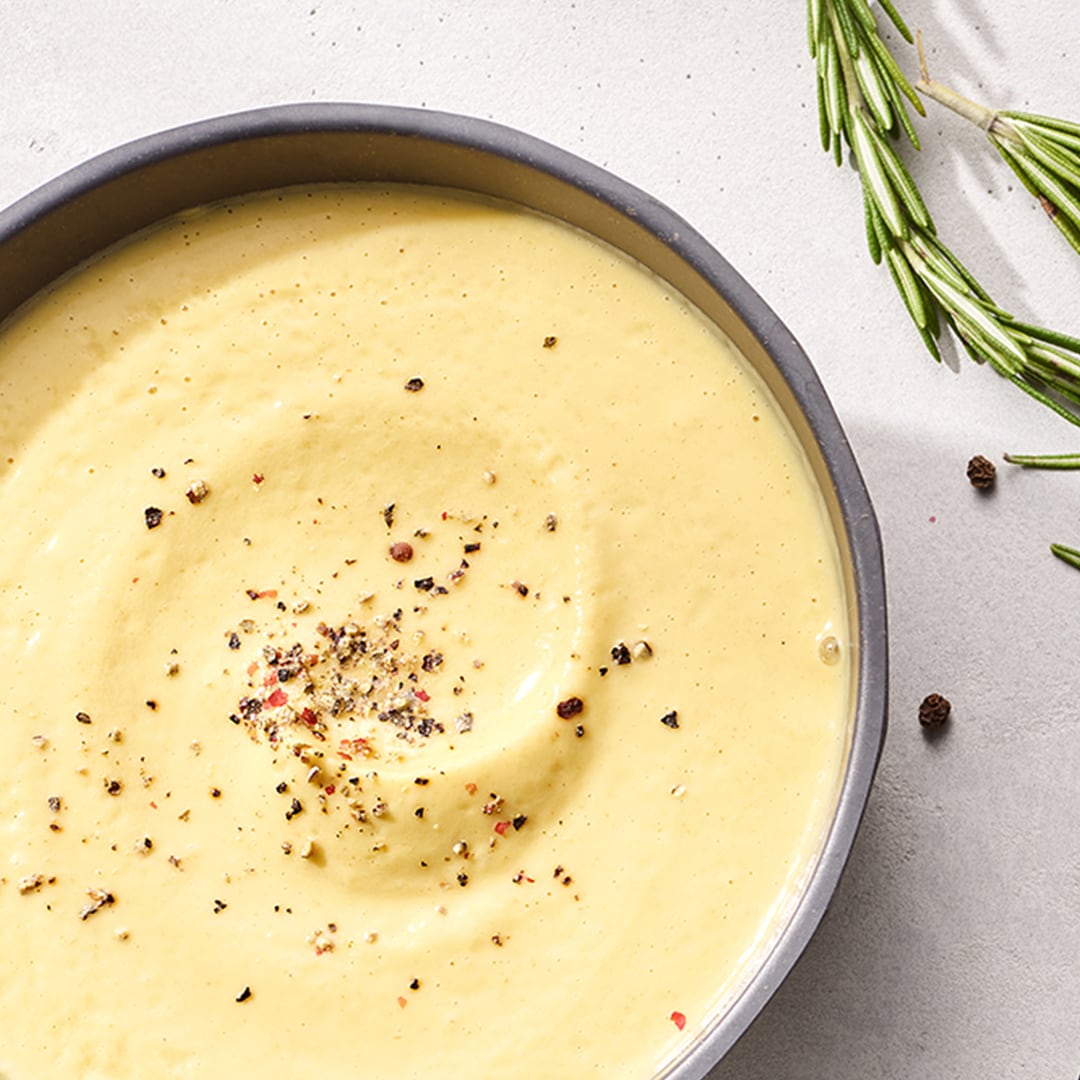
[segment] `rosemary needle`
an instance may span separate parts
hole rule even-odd
[[[947,325],[975,362],[985,362],[1016,386],[1072,423],[1080,426],[1080,338],[1023,322],[999,307],[955,255],[937,237],[936,228],[914,180],[891,143],[902,130],[916,149],[920,146],[907,107],[925,116],[921,100],[880,38],[875,17],[866,0],[806,0],[809,50],[816,63],[817,91],[822,146],[842,165],[845,145],[854,157],[861,178],[867,243],[874,263],[885,263],[928,351],[940,361],[939,337]],[[914,39],[891,0],[881,0],[881,6],[908,43]]]
[[[1035,468],[1067,470],[1072,469],[1080,469],[1080,453],[1042,455],[1006,454],[1004,455],[1004,460],[1012,464],[1024,467]]]
[[[1053,554],[1063,561],[1080,570],[1080,551],[1060,544],[1051,544],[1050,549]]]

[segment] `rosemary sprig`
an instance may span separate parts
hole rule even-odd
[[[920,144],[907,110],[909,105],[924,116],[922,102],[879,36],[876,20],[866,0],[806,0],[810,54],[815,59],[822,144],[842,164],[845,144],[852,152],[861,177],[867,241],[873,262],[886,264],[927,349],[940,362],[939,338],[946,324],[976,362],[986,362],[1003,377],[1072,423],[1080,426],[1080,368],[1080,339],[1018,320],[997,305],[966,268],[937,237],[934,224],[912,176],[891,144],[902,129],[916,150]],[[890,0],[881,0],[881,6],[907,42],[913,37]]]
[[[1045,116],[1009,110],[993,110],[971,100],[930,77],[920,35],[918,42],[921,77],[916,86],[918,91],[981,127],[992,144],[1075,250],[1080,254],[1080,124]]]

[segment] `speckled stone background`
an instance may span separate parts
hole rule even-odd
[[[243,108],[297,101],[372,101],[462,112],[516,126],[592,160],[666,201],[723,251],[789,325],[814,360],[856,451],[880,517],[886,547],[892,633],[891,731],[864,824],[843,882],[816,938],[766,1011],[716,1072],[716,1080],[812,1080],[1077,1078],[1080,1061],[1080,575],[1047,554],[1051,539],[1080,546],[1080,474],[1033,474],[1002,467],[995,493],[979,496],[964,478],[970,455],[1080,450],[1080,433],[952,350],[942,366],[927,357],[886,274],[865,255],[857,178],[820,152],[803,4],[725,0],[424,2],[140,0],[6,0],[0,8],[0,203],[6,204],[86,157],[155,130]],[[944,237],[1001,303],[1027,318],[1080,335],[1080,262],[972,126],[932,105],[919,127],[925,149],[907,156]],[[911,25],[923,29],[934,75],[987,103],[1080,119],[1080,9],[1070,0],[896,0]],[[953,700],[952,728],[934,744],[922,738],[916,718],[919,701],[933,689]],[[904,46],[901,63],[915,77],[916,54]]]

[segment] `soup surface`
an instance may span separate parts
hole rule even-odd
[[[507,205],[437,190],[331,186],[263,195],[187,213],[104,254],[22,309],[0,332],[0,680],[7,746],[0,762],[0,1074],[7,1079],[248,1076],[481,1077],[653,1076],[688,1045],[744,984],[790,911],[829,825],[846,756],[850,690],[847,608],[835,540],[803,453],[762,383],[710,322],[662,282],[621,254],[559,223]]]

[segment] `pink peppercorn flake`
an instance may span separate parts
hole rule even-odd
[[[685,1028],[687,1020],[686,1015],[679,1011],[673,1011],[670,1016],[670,1020],[675,1024],[677,1028],[681,1031]]]
[[[411,544],[404,541],[400,541],[391,545],[389,552],[393,560],[400,563],[408,563],[413,557],[414,551]]]
[[[288,695],[278,687],[266,700],[266,706],[273,708],[280,707],[288,701]]]
[[[500,835],[504,835],[511,826],[511,822],[507,820],[503,820],[496,823],[494,827],[495,831]]]

